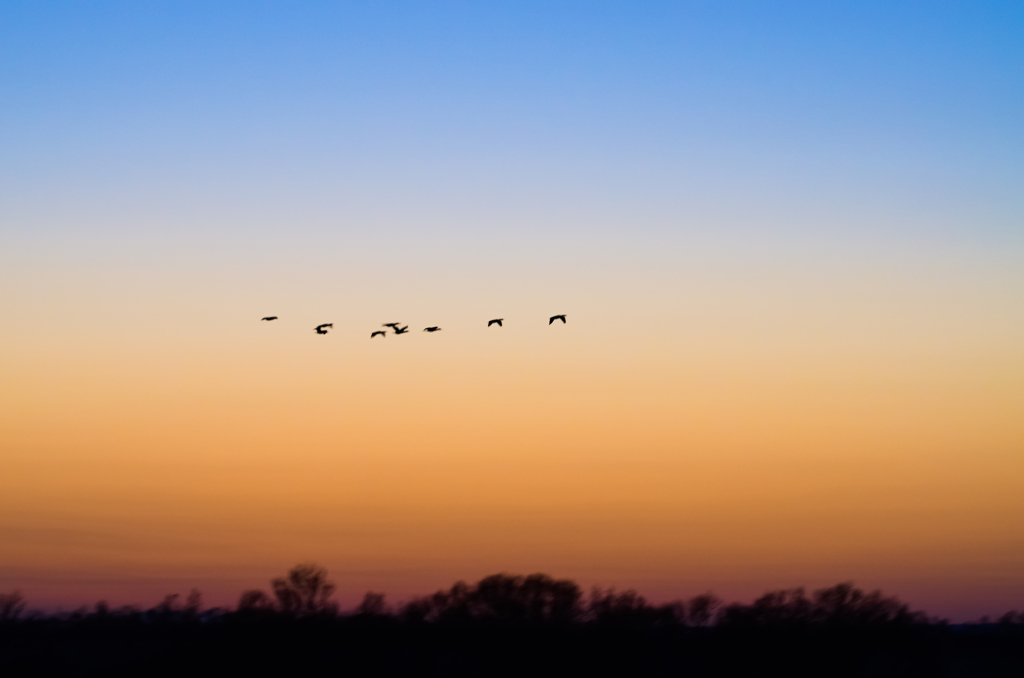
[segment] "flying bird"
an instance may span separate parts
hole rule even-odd
[[[498,318],[500,319],[493,319],[488,321],[487,327],[489,327],[494,324],[496,324],[500,327],[504,326],[502,325],[503,318]]]
[[[375,331],[371,333],[371,339],[377,336],[387,337],[386,336],[386,331]]]
[[[401,324],[399,323],[386,323],[381,325],[384,327],[389,327],[393,329],[397,329],[397,327]]]
[[[272,321],[278,319],[278,317],[276,316],[267,316],[269,317],[265,317],[261,318],[261,321]]]
[[[549,318],[549,325],[553,323],[556,320],[561,320],[565,325],[566,321],[566,316],[567,315],[564,314],[560,315],[556,315]]]
[[[396,334],[400,334],[407,333],[408,331],[408,326],[405,326],[401,327],[394,327],[394,333]]]
[[[435,326],[431,326],[433,327],[428,327],[423,329],[423,331],[432,333],[438,331],[440,331],[442,328]]]
[[[333,328],[333,323],[327,323],[319,325],[315,328],[316,333],[323,335],[328,333],[327,328]]]

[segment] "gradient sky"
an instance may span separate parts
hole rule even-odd
[[[713,590],[726,599],[747,599],[767,589],[848,581],[893,593],[930,612],[962,620],[1024,606],[1024,6],[1016,2],[514,2],[207,2],[9,2],[0,5],[0,590],[20,589],[35,606],[71,608],[99,600],[146,605],[198,586],[210,604],[233,604],[240,592],[307,560],[329,567],[345,606],[372,588],[399,599],[496,572],[542,572],[669,599]],[[410,335],[369,341],[381,322],[409,322]],[[545,324],[554,313],[569,314],[565,327]],[[335,323],[326,338],[311,332],[321,322]]]

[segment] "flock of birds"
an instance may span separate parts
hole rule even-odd
[[[394,334],[399,335],[408,333],[408,325],[402,326],[401,323],[384,323],[381,327],[391,328]],[[314,330],[318,335],[324,335],[328,333],[328,329],[333,327],[333,323],[324,323],[315,327]],[[566,322],[566,314],[550,316],[549,321],[549,325],[559,319],[564,325]],[[496,318],[488,321],[487,326],[488,328],[495,324],[503,328],[503,318]],[[371,333],[370,338],[372,339],[378,336],[386,338],[387,330],[378,330]],[[431,326],[423,329],[424,332],[432,333],[443,329],[437,326]],[[278,320],[278,316],[267,316],[260,319],[263,321],[273,321]]]

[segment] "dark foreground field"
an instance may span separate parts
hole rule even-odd
[[[369,676],[575,676],[598,675],[649,676],[1024,676],[1024,615],[1009,613],[1000,622],[953,626],[911,611],[897,600],[840,585],[805,596],[802,590],[771,592],[749,605],[722,605],[710,595],[655,607],[633,592],[593,591],[586,601],[575,583],[543,577],[490,576],[474,585],[461,584],[390,610],[378,594],[368,594],[357,610],[340,615],[330,601],[332,588],[321,569],[298,568],[273,583],[273,596],[254,590],[244,593],[236,610],[202,610],[196,592],[182,605],[172,596],[151,610],[97,608],[61,616],[25,615],[17,599],[7,595],[0,603],[0,675],[67,675],[71,676],[303,674]]]
[[[492,623],[423,625],[387,620],[346,619],[249,622],[233,619],[214,622],[148,622],[119,620],[66,623],[34,622],[5,627],[0,644],[0,674],[7,676],[32,675],[107,676],[150,675],[236,675],[272,671],[282,675],[445,676],[581,676],[603,674],[630,676],[750,676],[773,675],[810,676],[1024,676],[1024,633],[1019,629],[995,627],[960,629],[926,627],[896,631],[751,629],[747,630],[607,627],[599,624],[564,626]]]

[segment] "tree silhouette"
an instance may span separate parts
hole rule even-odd
[[[0,621],[16,621],[23,611],[26,605],[22,596],[18,590],[7,594],[0,594]]]
[[[892,623],[922,621],[921,615],[910,612],[908,605],[895,598],[883,596],[880,591],[866,593],[854,587],[852,583],[842,583],[832,587],[815,591],[814,598],[815,621],[823,623],[860,626]]]
[[[999,623],[1005,625],[1020,624],[1024,624],[1024,612],[1019,613],[1015,610],[1010,610],[999,618]]]
[[[457,582],[447,591],[439,591],[431,596],[415,599],[402,608],[402,616],[408,619],[427,621],[450,621],[480,619],[488,619],[506,622],[570,622],[577,616],[581,591],[572,580],[555,580],[545,574],[535,574],[524,577],[499,574],[486,577],[472,587],[463,582]]]
[[[585,618],[597,624],[621,627],[625,626],[643,628],[681,625],[685,620],[685,605],[680,602],[673,602],[658,606],[650,605],[643,596],[632,590],[617,592],[613,589],[604,590],[599,587],[594,587],[591,592]]]
[[[244,613],[262,613],[271,612],[275,610],[274,602],[264,591],[256,589],[251,589],[243,592],[240,597],[238,605],[238,611]]]
[[[713,622],[718,610],[723,602],[711,593],[696,596],[690,599],[686,605],[686,620],[689,625],[701,627],[710,625]]]
[[[928,620],[922,613],[910,611],[909,606],[895,598],[883,596],[879,591],[867,593],[855,588],[852,583],[844,583],[816,591],[811,599],[806,596],[803,588],[773,591],[765,594],[749,605],[735,604],[727,606],[723,611],[719,620],[722,625],[748,625],[784,627],[798,625],[821,624],[836,626],[869,626],[920,623]]]
[[[328,581],[326,569],[312,564],[301,564],[292,568],[286,578],[275,578],[271,583],[274,594],[277,600],[279,610],[287,614],[306,615],[332,613],[336,611],[336,606],[328,600],[335,590],[334,584]]]
[[[373,592],[367,592],[355,611],[357,615],[376,617],[387,615],[387,607],[385,603],[385,595]]]
[[[194,588],[189,591],[183,610],[184,615],[188,618],[194,618],[198,616],[202,606],[202,597],[201,593],[198,589]]]
[[[167,594],[160,603],[149,611],[150,614],[162,620],[168,620],[174,616],[179,612],[180,606],[178,602],[179,594]]]

